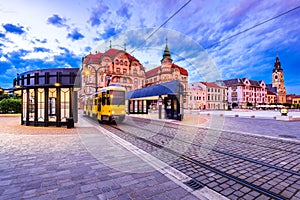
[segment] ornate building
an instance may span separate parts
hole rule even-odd
[[[85,94],[88,95],[96,92],[98,88],[104,87],[112,83],[119,84],[125,87],[127,91],[137,89],[145,86],[145,69],[138,59],[126,52],[121,50],[110,48],[109,50],[103,53],[97,52],[94,54],[90,54],[82,58],[82,89],[81,94]]]
[[[183,83],[185,92],[188,86],[188,71],[183,68],[173,63],[170,52],[168,48],[168,47],[167,43],[164,51],[163,56],[161,60],[161,65],[146,72],[146,86],[156,85],[157,84],[174,80],[177,80]]]
[[[266,85],[262,79],[262,81],[258,81],[250,80],[247,78],[237,78],[233,79],[220,81],[219,85],[220,84],[227,87],[228,91],[228,104],[232,109],[232,107],[247,108],[249,104],[252,104],[252,106],[255,106],[267,103],[267,92]]]

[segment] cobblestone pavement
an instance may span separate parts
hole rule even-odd
[[[179,124],[186,124],[194,126],[205,127],[215,127],[219,129],[252,134],[256,134],[264,136],[268,136],[296,140],[300,140],[300,121],[278,121],[274,119],[274,116],[278,115],[279,111],[248,111],[234,112],[234,113],[239,115],[239,117],[234,117],[234,114],[229,114],[233,112],[228,111],[203,112],[195,111],[191,112],[185,111],[184,121],[171,120],[167,120]],[[158,119],[158,113],[152,113],[146,116],[136,115],[131,116],[135,116],[153,119]],[[290,115],[296,116],[300,116],[300,112],[294,112]],[[255,119],[250,117],[256,115]],[[224,116],[219,119],[221,114]]]
[[[231,199],[272,199],[272,195],[276,196],[280,199],[291,199],[295,200],[300,199],[300,160],[299,153],[300,143],[296,141],[270,138],[256,136],[249,134],[241,134],[230,131],[210,131],[207,129],[197,129],[195,126],[198,123],[190,123],[194,125],[185,127],[179,126],[187,122],[178,122],[171,120],[164,122],[164,120],[140,121],[135,117],[131,118],[127,117],[124,124],[118,126],[120,131],[111,127],[106,127],[112,132],[129,141],[133,144],[157,157],[197,181]],[[181,155],[188,156],[190,159],[184,159],[176,154],[175,157],[163,149],[167,148],[177,152]],[[262,122],[258,118],[252,125],[253,126],[259,126]],[[236,123],[236,131],[240,124]],[[192,158],[198,162],[190,162]],[[152,143],[158,144],[159,147],[153,145]],[[203,150],[207,150],[206,154],[202,152]],[[251,125],[247,129],[251,131]],[[267,193],[261,193],[262,189]],[[146,140],[152,142],[147,144]],[[231,175],[234,179],[229,178]]]
[[[199,199],[188,190],[175,183],[160,172],[154,170],[149,172],[137,173],[120,171],[108,166],[95,158],[91,154],[86,148],[78,134],[78,130],[85,134],[95,133],[100,134],[99,130],[84,126],[73,129],[67,129],[64,127],[32,127],[19,125],[19,117],[6,117],[0,116],[0,122],[2,129],[0,135],[0,199],[46,199],[123,199]],[[124,165],[124,168],[130,168],[130,165]]]

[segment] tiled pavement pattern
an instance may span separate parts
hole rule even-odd
[[[79,128],[83,133],[85,129],[88,134],[98,130],[87,127],[78,127],[75,129],[71,129],[52,127],[28,127],[19,125],[19,117],[0,117],[0,123],[2,127],[0,135],[0,199],[31,199],[29,200],[41,199],[122,199],[199,199],[175,183],[158,171],[152,171],[141,173],[132,173],[120,171],[105,165],[94,158],[82,143],[77,132]],[[131,165],[124,165],[125,168]]]
[[[195,157],[199,160],[217,168],[229,174],[231,174],[264,189],[280,195],[287,199],[300,199],[300,178],[299,174],[300,168],[300,158],[299,151],[300,145],[282,141],[237,134],[223,133],[215,144],[218,150],[222,150],[239,156],[239,155],[259,162],[263,162],[296,172],[299,175],[296,175],[260,165],[260,164],[247,161],[225,155],[221,156],[218,154],[210,152],[203,158],[198,157],[199,148],[190,148],[188,154]],[[268,199],[268,197],[246,187],[242,185],[196,165],[191,164],[185,160],[171,156],[166,153],[159,152],[154,148],[125,134],[126,139],[148,152],[150,152],[182,172],[226,196],[231,199]],[[164,124],[149,126],[149,124],[138,124],[138,121],[130,120],[140,127],[136,129],[131,124],[127,127],[124,125],[120,125],[121,128],[140,136],[170,147],[170,143],[175,143],[172,137],[176,135],[175,131],[178,137],[178,131],[174,125],[171,127],[161,128]],[[201,144],[206,131],[204,130],[196,137],[192,138],[193,142]],[[184,131],[185,141],[188,137],[189,133],[196,133],[196,129],[191,127]],[[185,149],[184,145],[178,143],[174,146],[176,151]],[[172,136],[167,138],[157,135],[157,133],[162,133]],[[151,132],[144,131],[141,127],[147,127]],[[124,137],[124,134],[119,133],[119,136]]]

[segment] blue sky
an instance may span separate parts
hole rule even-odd
[[[81,58],[91,52],[108,50],[110,39],[114,48],[123,48],[126,42],[126,50],[134,55],[148,70],[159,65],[165,45],[165,38],[168,37],[168,45],[175,63],[187,69],[190,75],[190,81],[212,81],[219,79],[241,78],[246,77],[255,80],[263,80],[267,83],[271,83],[271,74],[277,53],[285,73],[285,83],[288,93],[300,94],[300,9],[296,9],[284,15],[243,33],[239,33],[258,24],[287,11],[300,6],[300,1],[292,0],[286,1],[278,0],[268,1],[264,0],[200,1],[193,0],[188,4],[157,32],[147,39],[150,34],[189,0],[152,1],[122,0],[87,0],[83,1],[75,0],[54,0],[50,1],[40,0],[14,0],[10,1],[0,2],[0,87],[8,88],[12,87],[12,81],[16,74],[35,69],[44,68],[69,67],[81,67]],[[210,46],[235,34],[239,34],[213,46]]]

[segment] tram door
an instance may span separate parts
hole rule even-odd
[[[176,96],[177,95],[168,95],[168,96],[164,98],[165,115],[167,119],[178,119],[180,114],[180,106],[179,101]]]

